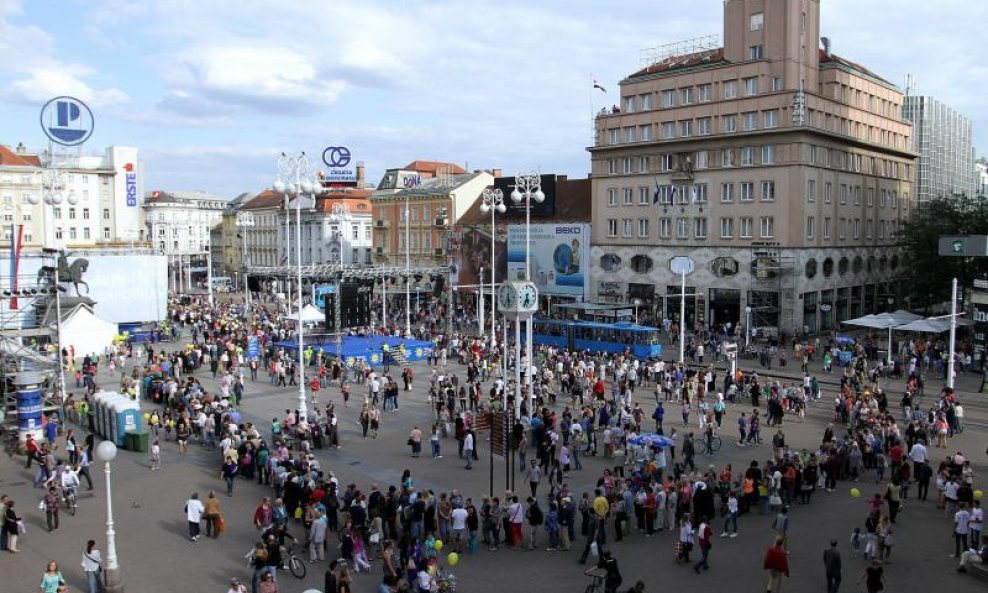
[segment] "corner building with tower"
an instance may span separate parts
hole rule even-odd
[[[750,313],[750,326],[772,332],[824,331],[837,328],[840,321],[888,308],[892,283],[904,264],[899,245],[900,229],[914,208],[912,126],[902,115],[903,93],[899,88],[863,66],[833,53],[831,39],[820,37],[820,2],[826,0],[725,0],[722,44],[715,35],[643,51],[642,68],[620,82],[621,103],[595,116],[595,144],[591,147],[593,212],[591,299],[600,302],[628,302],[639,298],[656,319],[679,320],[680,278],[669,269],[672,257],[688,256],[696,269],[687,279],[686,321],[691,329],[701,324],[744,326]]]

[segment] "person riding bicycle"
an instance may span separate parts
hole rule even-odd
[[[704,433],[705,453],[708,455],[712,455],[714,452],[713,447],[714,425],[708,423],[704,429]]]
[[[77,498],[77,490],[80,484],[79,475],[79,470],[75,468],[65,467],[62,472],[61,477],[61,485],[62,497],[68,506],[73,506]]]
[[[605,549],[601,551],[597,565],[586,570],[584,574],[598,578],[603,578],[604,582],[604,593],[616,593],[623,580],[619,570],[617,561],[612,555],[610,550]]]

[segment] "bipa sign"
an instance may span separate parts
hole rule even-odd
[[[128,163],[124,167],[125,175],[126,203],[128,207],[136,207],[138,204],[138,199],[137,176],[132,163]]]

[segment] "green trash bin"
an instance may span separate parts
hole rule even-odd
[[[125,435],[125,448],[131,451],[145,453],[148,451],[148,433],[127,432]]]

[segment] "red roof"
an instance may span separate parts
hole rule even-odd
[[[0,145],[0,165],[34,167],[40,167],[40,159],[35,155],[18,154],[12,151],[6,146]]]
[[[243,204],[241,208],[247,210],[269,208],[281,205],[284,200],[284,194],[276,192],[270,189],[266,189],[257,194],[257,195]]]
[[[690,54],[669,57],[634,73],[631,77],[663,72],[701,65],[717,63],[723,61],[724,57],[724,51],[722,47],[710,50],[706,50]]]
[[[468,172],[465,169],[453,163],[442,162],[438,161],[430,161],[416,160],[402,168],[405,170],[413,170],[422,173],[437,173],[441,167],[444,172],[454,174],[464,174]]]

